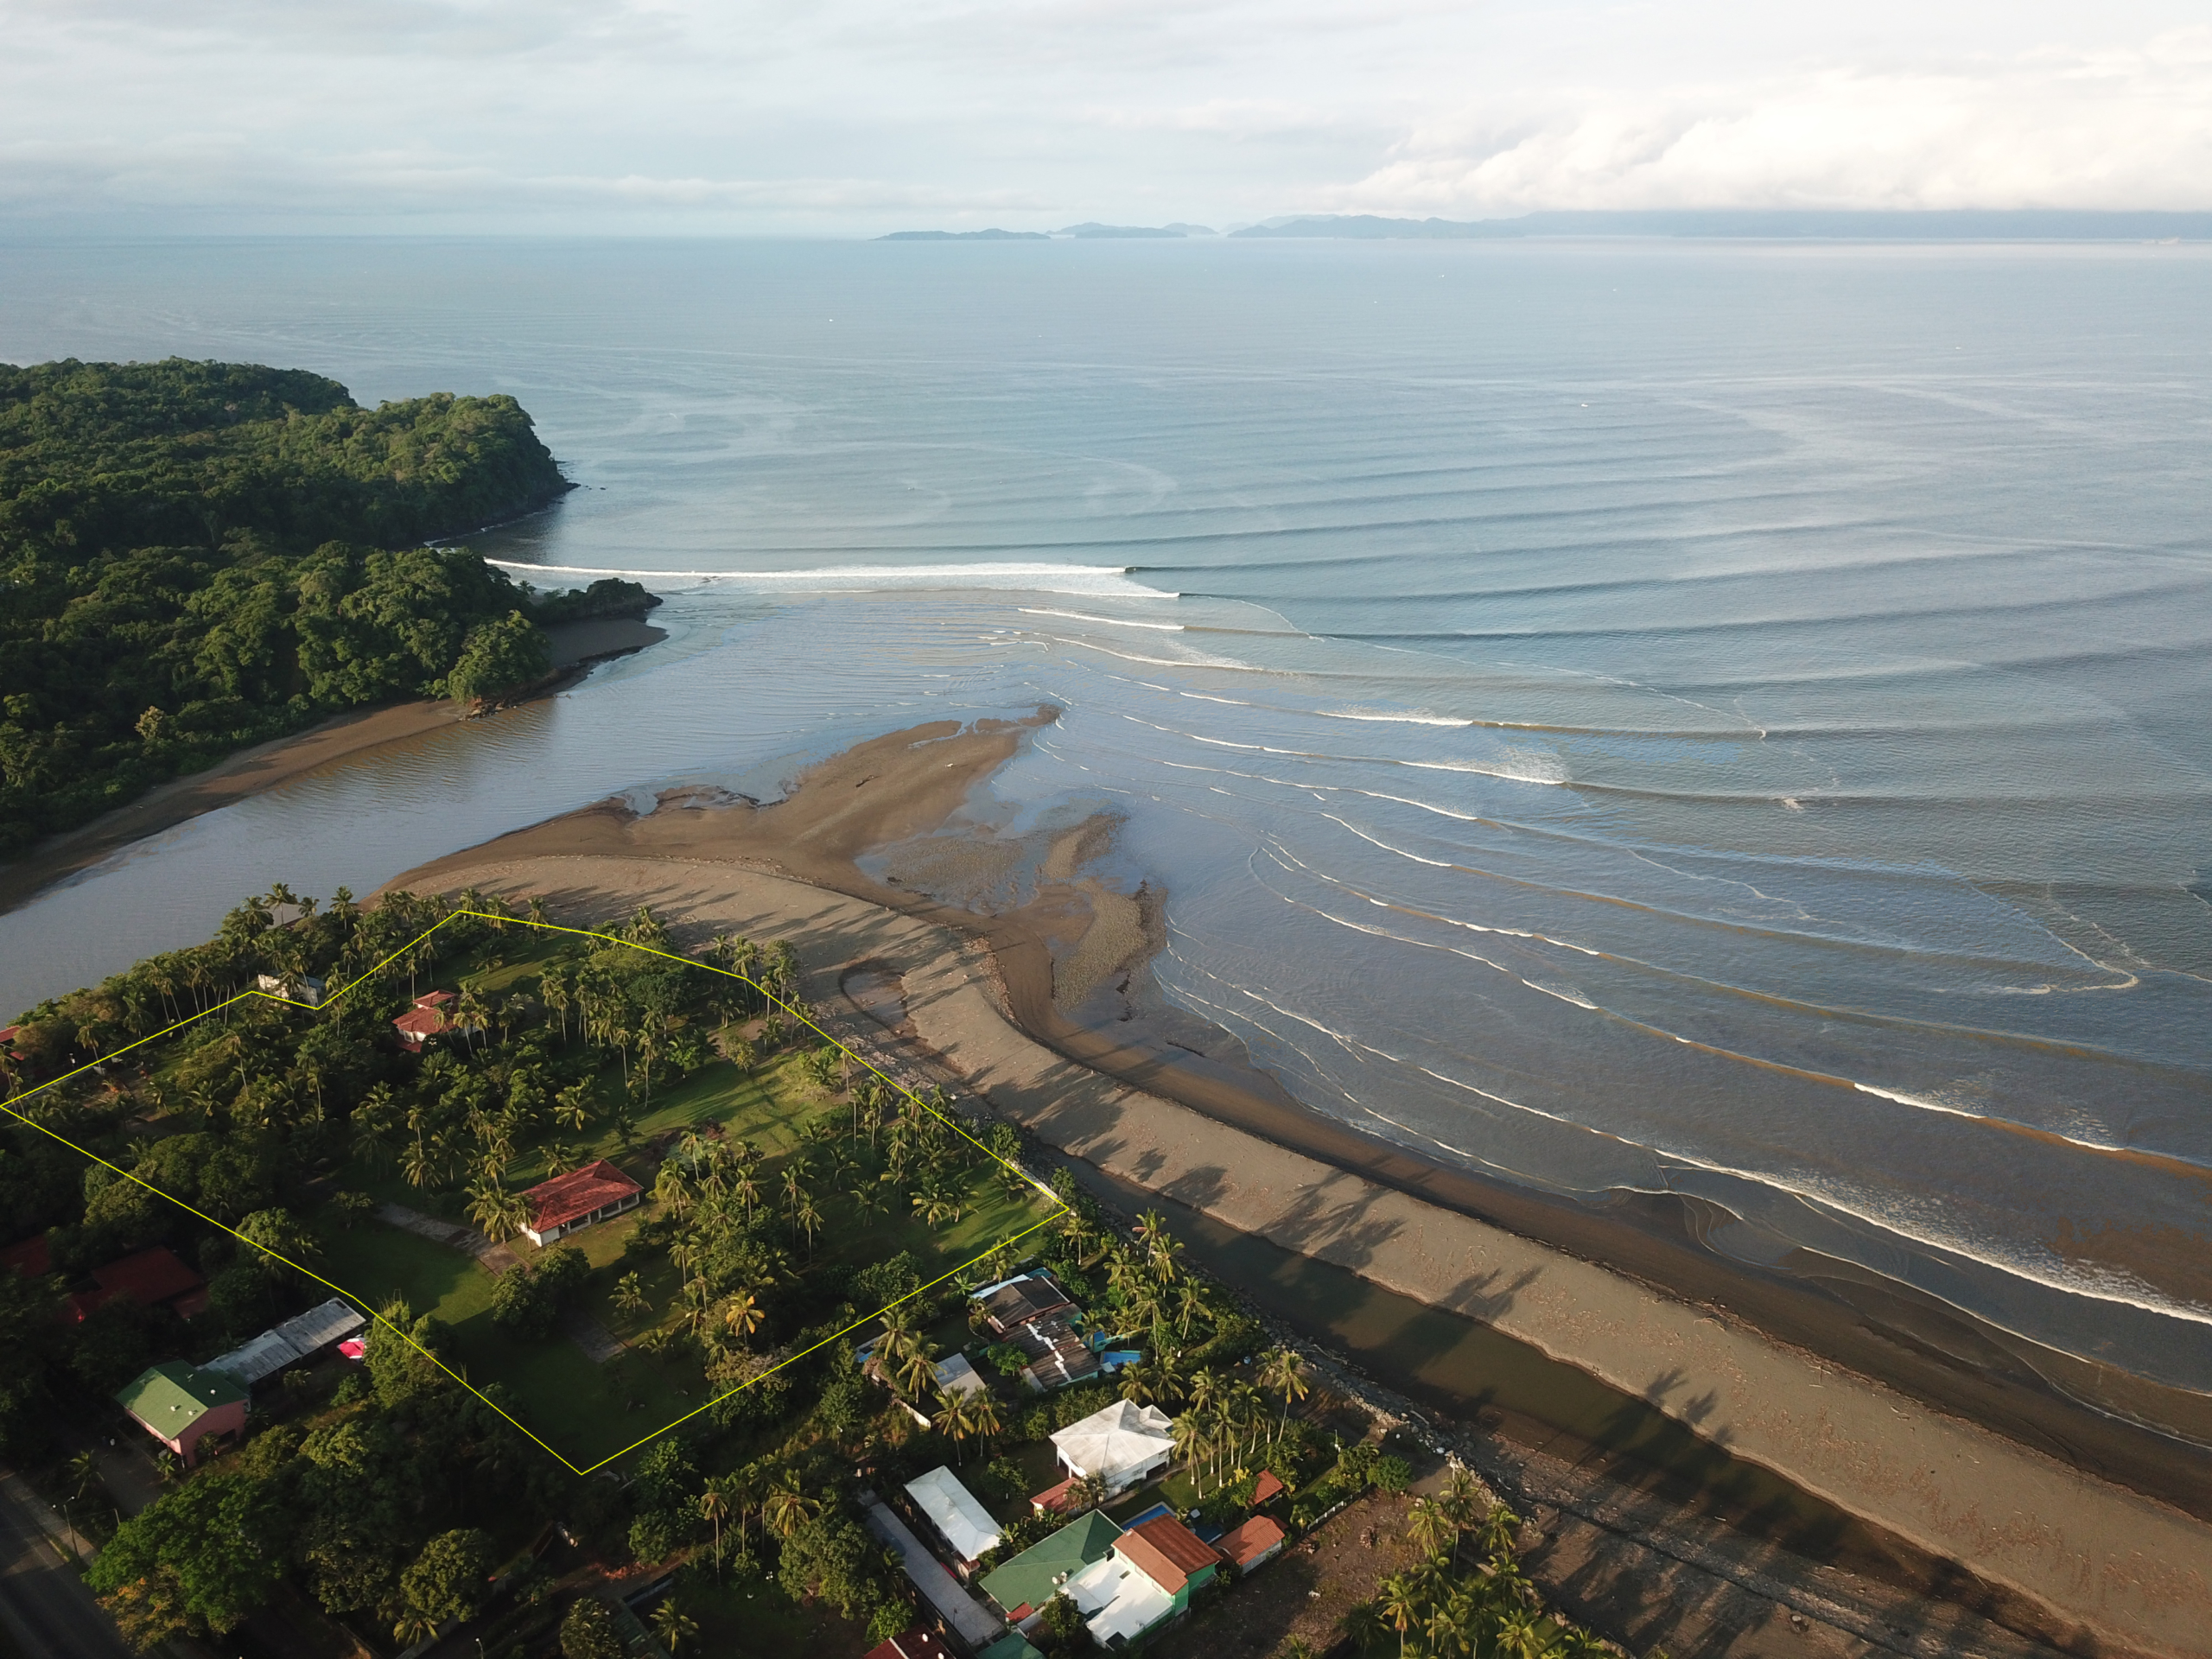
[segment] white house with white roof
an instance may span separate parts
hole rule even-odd
[[[1118,1400],[1108,1407],[1051,1435],[1059,1462],[1075,1479],[1096,1478],[1103,1482],[1109,1496],[1128,1490],[1164,1470],[1173,1454],[1172,1420],[1159,1408]]]
[[[906,1490],[916,1506],[963,1563],[964,1568],[1001,1541],[1003,1533],[998,1523],[948,1468],[942,1465],[906,1484]]]

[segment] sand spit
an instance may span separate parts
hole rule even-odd
[[[630,855],[503,855],[488,849],[480,861],[450,860],[400,883],[542,893],[563,913],[602,915],[645,903],[678,925],[793,940],[814,976],[817,995],[834,994],[841,965],[868,961],[900,976],[916,1037],[1044,1140],[1124,1179],[1166,1193],[1230,1225],[1340,1265],[1400,1294],[1478,1319],[1657,1407],[1740,1457],[1762,1464],[1840,1508],[2044,1609],[2053,1635],[2172,1655],[2212,1656],[2212,1529],[2181,1513],[1599,1266],[1327,1166],[1071,1063],[1020,1032],[1005,1014],[988,951],[950,930],[768,872],[707,860]]]
[[[850,964],[870,962],[900,977],[916,1037],[1046,1141],[1120,1179],[1167,1194],[1234,1227],[1343,1267],[1394,1292],[1478,1319],[1665,1412],[1720,1446],[2043,1611],[2036,1623],[2069,1645],[2212,1656],[2212,1529],[2187,1513],[1773,1338],[1736,1315],[1664,1294],[1643,1261],[1625,1274],[1491,1223],[1451,1202],[1429,1202],[1357,1146],[1345,1159],[1315,1155],[1330,1140],[1277,1089],[1222,1059],[1171,1069],[1153,1040],[1077,1024],[1054,997],[1056,955],[1091,982],[1109,947],[1109,980],[1141,946],[1147,906],[1104,906],[1112,941],[1085,953],[1079,849],[1049,852],[1009,909],[982,916],[864,876],[853,861],[867,852],[934,836],[1025,735],[1019,724],[961,728],[948,722],[874,740],[822,764],[783,803],[764,807],[696,792],[674,796],[642,818],[614,802],[522,831],[402,876],[395,886],[542,893],[567,912],[602,916],[647,902],[674,922],[794,941],[826,998]],[[2062,1448],[2094,1467],[2140,1469],[2149,1437],[2082,1413]],[[1089,1044],[1124,1068],[1146,1067],[1185,1097],[1176,1101],[1069,1059]],[[1865,1337],[1835,1320],[1834,1352]],[[2176,1447],[2171,1478],[2186,1480],[2192,1454]]]

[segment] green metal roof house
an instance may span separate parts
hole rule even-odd
[[[1111,1554],[1122,1529],[1103,1513],[1093,1510],[993,1570],[981,1580],[981,1585],[1012,1623],[1020,1624],[1041,1611],[1068,1580]]]
[[[222,1372],[201,1370],[179,1359],[151,1366],[113,1397],[149,1433],[179,1455],[188,1466],[196,1461],[196,1447],[209,1435],[233,1434],[244,1431],[249,1400],[248,1391]]]

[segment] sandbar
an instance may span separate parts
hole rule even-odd
[[[569,916],[605,917],[646,902],[679,928],[791,940],[825,1001],[850,963],[874,961],[899,976],[916,1039],[1044,1141],[1109,1174],[1414,1299],[1475,1319],[1653,1405],[1713,1441],[2037,1611],[2033,1624],[2068,1646],[2212,1656],[2212,1528],[2190,1511],[2212,1495],[2201,1450],[2086,1411],[2012,1379],[1913,1349],[1786,1285],[1765,1285],[1661,1234],[1603,1216],[1582,1224],[1535,1199],[1510,1216],[1512,1198],[1330,1124],[1226,1052],[1146,1035],[1130,983],[1156,917],[1157,896],[1122,895],[1113,949],[1083,951],[1087,917],[1078,842],[1048,849],[1017,902],[981,912],[910,887],[910,875],[951,856],[933,842],[1034,722],[939,723],[862,743],[811,770],[784,801],[765,806],[709,792],[678,791],[642,817],[616,801],[548,822],[408,873],[392,886],[540,893]],[[1125,1035],[1085,1024],[1086,1009],[1122,992]],[[1003,876],[1004,849],[978,849],[967,876],[986,887]]]

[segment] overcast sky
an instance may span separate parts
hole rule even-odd
[[[2212,28],[2205,0],[1855,0],[1846,5],[1713,0],[1605,4],[1571,0],[0,0],[0,226],[62,228],[628,230],[868,234],[911,226],[1057,228],[1071,221],[1240,223],[1301,210],[1487,218],[1541,207],[1789,207],[2212,208]]]

